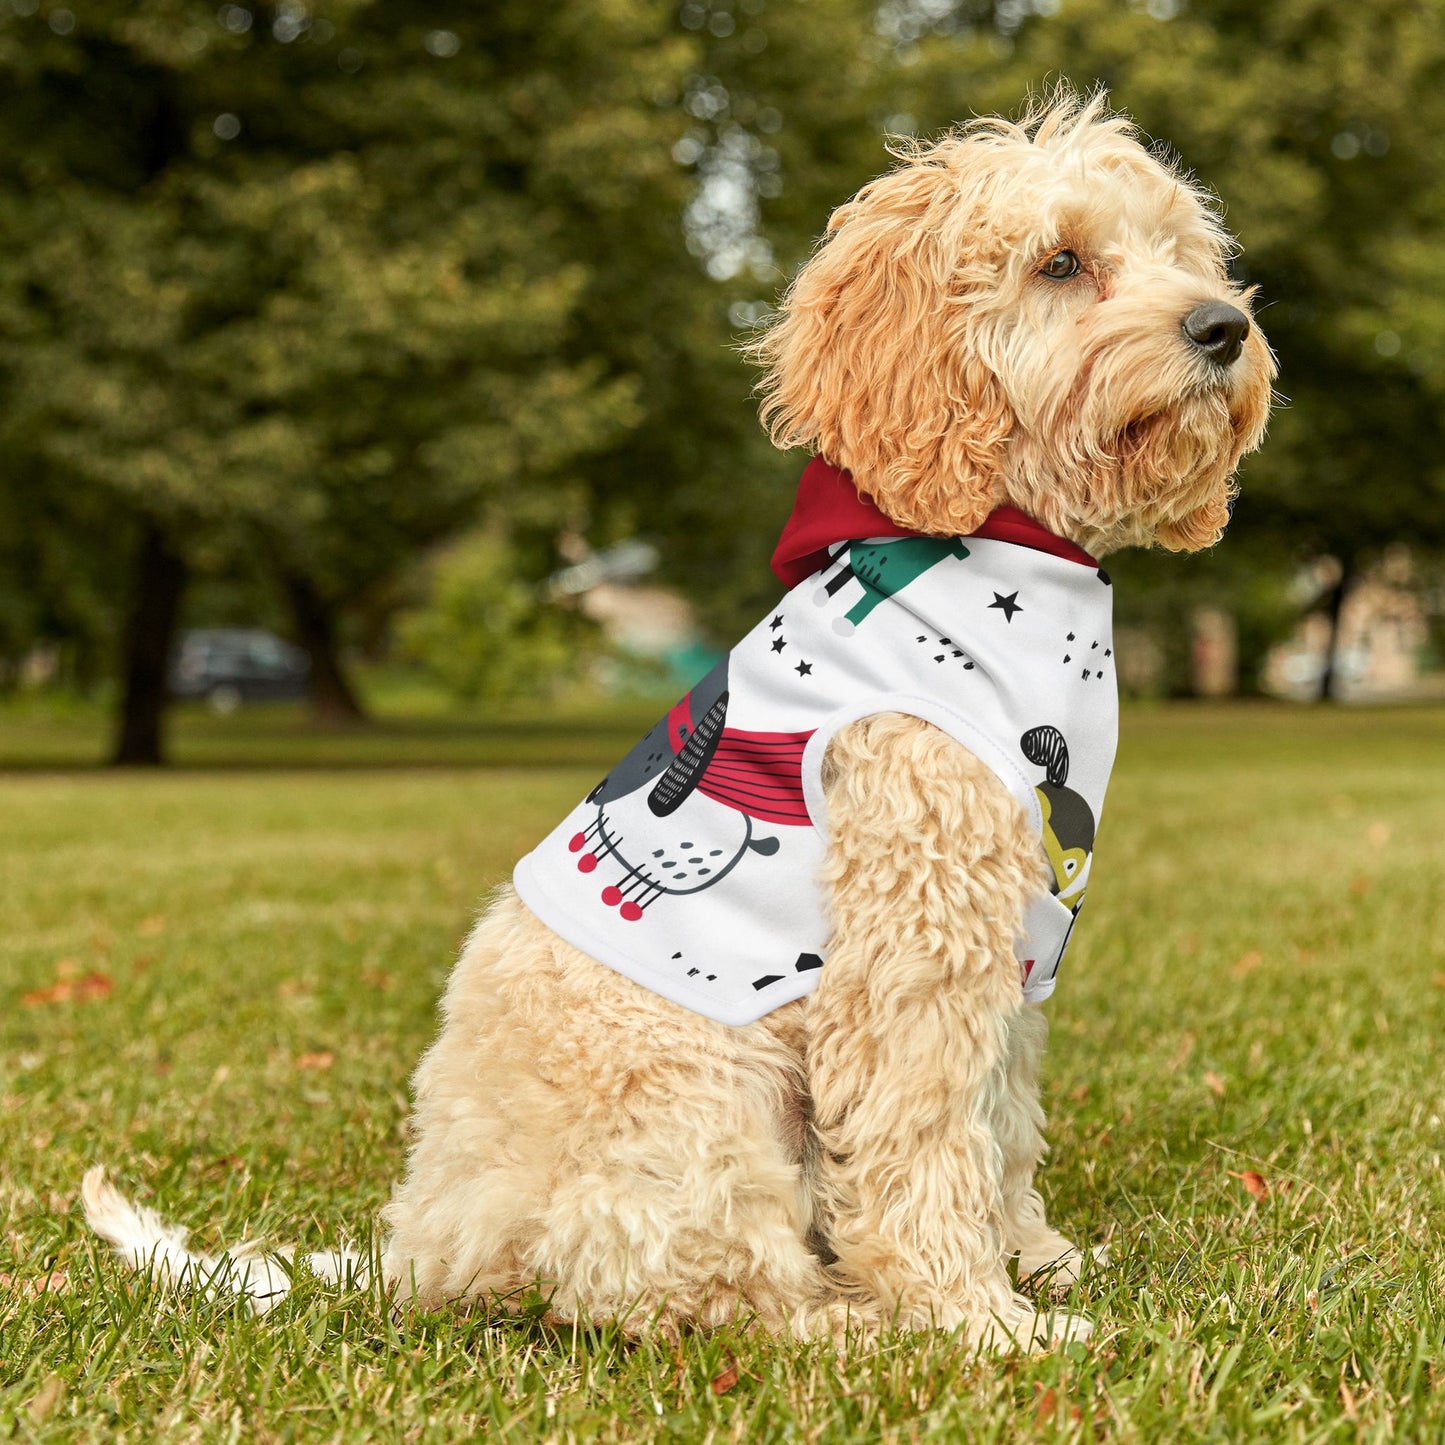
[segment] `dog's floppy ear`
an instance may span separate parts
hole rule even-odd
[[[968,183],[965,139],[953,138],[912,155],[905,164],[873,182],[833,215],[828,234],[787,291],[776,319],[748,351],[764,367],[762,415],[776,446],[806,446],[853,473],[857,486],[897,523],[922,532],[966,536],[1002,501],[1001,462],[1013,421],[997,379],[984,362],[970,323],[972,306],[958,279],[968,256],[968,236],[959,234]]]

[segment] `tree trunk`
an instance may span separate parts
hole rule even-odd
[[[155,766],[163,764],[162,729],[168,694],[168,669],[183,590],[187,579],[187,565],[157,526],[148,523],[137,557],[130,612],[125,631],[123,693],[117,738],[111,761],[116,765]]]
[[[366,721],[366,714],[342,667],[337,648],[333,610],[306,577],[289,571],[284,573],[282,579],[299,643],[309,655],[311,663],[309,687],[313,712],[318,721],[331,727]]]
[[[1342,612],[1347,593],[1354,580],[1354,558],[1343,556],[1340,560],[1340,575],[1328,598],[1326,612],[1329,627],[1318,701],[1336,701],[1339,682],[1337,663]]]

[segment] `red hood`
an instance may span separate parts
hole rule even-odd
[[[902,537],[926,535],[895,524],[872,502],[858,493],[851,474],[815,456],[802,473],[793,512],[784,527],[772,559],[772,571],[787,588],[795,586],[827,562],[827,549],[836,543],[870,537]],[[1008,506],[996,508],[972,536],[1014,543],[1095,568],[1099,564],[1074,542],[1052,533],[1022,511]]]

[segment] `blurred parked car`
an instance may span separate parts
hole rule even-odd
[[[220,713],[232,713],[244,702],[303,698],[307,694],[310,662],[305,651],[262,629],[197,629],[183,634],[171,668],[169,683],[172,696],[183,699],[204,699]]]

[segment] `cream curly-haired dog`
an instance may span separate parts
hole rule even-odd
[[[513,1296],[541,1282],[559,1319],[612,1317],[664,1333],[749,1316],[771,1331],[830,1335],[889,1326],[962,1328],[979,1345],[1039,1344],[1088,1332],[1080,1318],[1042,1315],[1012,1288],[1007,1266],[1075,1275],[1080,1253],[1049,1225],[1033,1179],[1044,1148],[1037,1079],[1046,1021],[1022,996],[1014,942],[1050,875],[1037,823],[989,762],[919,716],[880,711],[837,729],[822,765],[827,849],[816,885],[830,934],[815,990],[742,1025],[717,1021],[643,986],[564,941],[504,887],[472,932],[444,997],[442,1032],[417,1069],[410,1168],[385,1212],[387,1280],[420,1303]],[[754,350],[765,369],[763,412],[778,446],[809,448],[844,470],[898,532],[970,540],[999,507],[1012,507],[1094,557],[1129,544],[1195,550],[1216,542],[1228,519],[1232,472],[1264,431],[1274,363],[1225,267],[1231,245],[1210,202],[1102,103],[1060,95],[1016,123],[989,118],[901,152],[901,163],[839,209]],[[86,1182],[91,1223],[137,1261],[159,1248],[175,1274],[194,1261],[147,1211],[132,1211],[95,1170]]]

